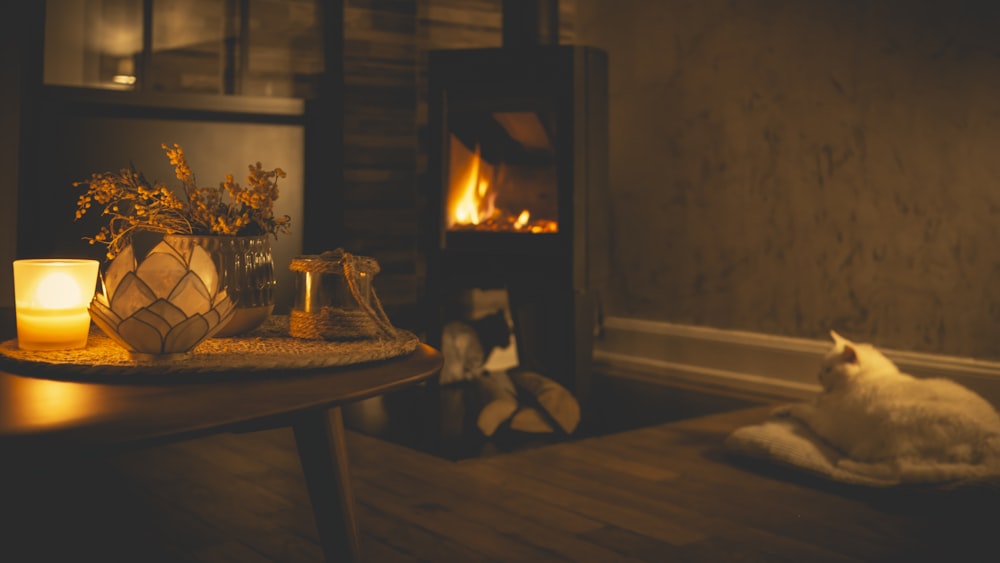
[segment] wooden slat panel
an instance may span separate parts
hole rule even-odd
[[[342,186],[345,224],[344,239],[335,243],[351,252],[371,256],[380,262],[389,257],[398,262],[400,254],[405,254],[409,272],[417,271],[413,265],[420,259],[415,242],[418,226],[415,216],[416,163],[417,159],[415,70],[417,63],[417,0],[350,0],[344,10],[345,47],[344,58],[345,80],[345,178]],[[416,300],[416,284],[409,278],[402,284],[397,280],[379,279],[379,290],[383,304],[408,303]],[[388,253],[372,253],[373,246]],[[399,269],[394,263],[387,269]]]
[[[408,235],[417,228],[418,218],[415,210],[409,209],[388,208],[386,209],[361,209],[351,210],[346,218],[346,232],[350,234],[368,234],[374,237],[381,237],[387,235]]]

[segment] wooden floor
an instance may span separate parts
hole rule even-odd
[[[723,561],[995,561],[997,550],[983,551],[995,534],[1000,497],[915,491],[875,491],[836,487],[726,457],[720,449],[721,439],[735,427],[760,420],[768,406],[693,419],[482,458],[450,461],[352,431],[348,437],[367,562]],[[322,561],[291,433],[282,429],[224,435],[124,454],[112,459],[52,468],[51,473],[30,476],[1,502],[18,510],[18,521],[0,528],[0,561],[112,561],[311,562]]]

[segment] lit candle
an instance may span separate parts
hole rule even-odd
[[[33,259],[13,261],[15,305],[18,347],[27,350],[53,350],[82,348],[86,346],[90,325],[89,305],[94,296],[99,266],[97,260],[57,259]]]

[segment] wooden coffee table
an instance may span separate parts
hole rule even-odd
[[[291,367],[271,366],[242,374],[240,369],[220,368],[214,371],[175,377],[130,379],[123,377],[71,381],[34,374],[20,366],[0,373],[0,456],[28,465],[70,455],[153,446],[223,432],[244,432],[287,425],[293,429],[319,536],[327,561],[360,560],[360,542],[351,487],[341,405],[421,382],[438,373],[442,363],[441,353],[419,342],[413,351],[397,357],[363,363],[319,368],[301,367],[302,361],[290,361]]]

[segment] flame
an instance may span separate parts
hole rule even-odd
[[[75,307],[81,309],[88,303],[89,299],[78,284],[77,279],[65,272],[57,271],[48,275],[41,280],[36,289],[35,299],[41,308],[48,309],[70,309]]]
[[[542,219],[533,219],[529,209],[523,209],[518,213],[504,210],[497,206],[498,189],[510,189],[505,183],[503,188],[495,181],[503,176],[503,171],[481,158],[481,147],[477,144],[472,151],[454,136],[450,138],[449,187],[446,205],[446,226],[450,230],[505,231],[529,233],[558,233],[558,221]]]
[[[461,225],[478,225],[496,212],[493,205],[495,198],[489,178],[492,174],[493,167],[483,161],[480,155],[480,148],[478,143],[471,154],[461,143],[453,139],[451,144],[453,169],[449,202],[448,226]]]
[[[530,214],[528,210],[523,210],[515,221],[514,224],[515,229],[522,229],[527,225],[530,218]]]

